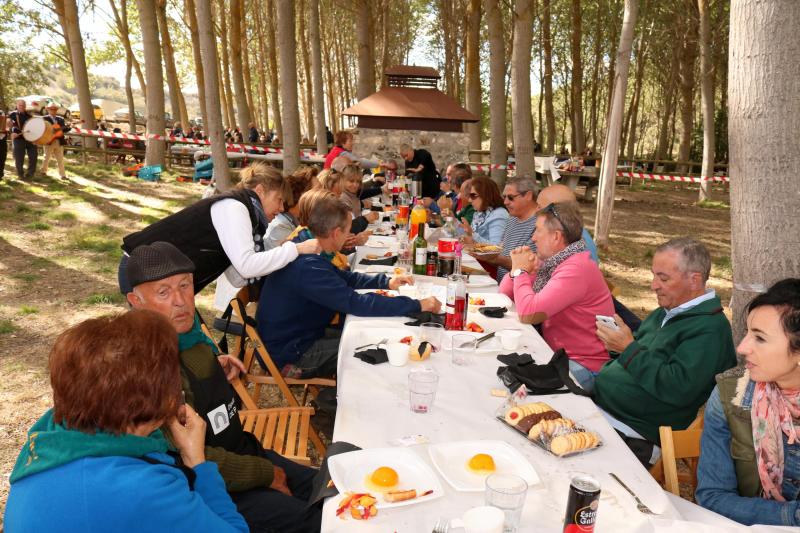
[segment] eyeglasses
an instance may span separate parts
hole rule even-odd
[[[551,213],[557,221],[558,221],[562,228],[567,229],[563,221],[559,215],[557,208],[555,203],[551,203],[541,210],[542,213]]]
[[[478,193],[474,193],[474,192],[469,194],[469,198],[472,200],[476,199],[480,197]]]
[[[516,198],[524,195],[524,193],[520,193],[516,194],[509,194],[503,195],[503,198],[507,199],[509,202],[513,202]]]

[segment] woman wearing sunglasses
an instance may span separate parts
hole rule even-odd
[[[468,197],[475,211],[470,225],[466,219],[462,219],[462,224],[465,234],[462,238],[464,243],[490,243],[497,244],[501,242],[505,228],[509,218],[509,214],[505,208],[501,194],[495,182],[485,177],[478,177],[471,180],[471,190]]]
[[[747,333],[736,350],[744,359],[744,364],[717,376],[717,385],[706,404],[696,496],[697,502],[704,507],[746,525],[757,524],[800,526],[800,403],[800,278],[778,281],[764,293],[755,297],[748,306]]]

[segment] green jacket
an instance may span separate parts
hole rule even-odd
[[[475,212],[474,208],[470,202],[467,202],[466,206],[455,214],[457,222],[461,222],[462,218],[466,218],[467,221],[471,224]]]
[[[713,389],[715,375],[736,365],[736,360],[730,324],[723,313],[719,297],[714,297],[673,318],[660,327],[667,310],[659,307],[647,317],[635,335],[635,339],[618,358],[605,364],[596,378],[593,394],[596,404],[652,442],[659,443],[659,426],[670,426],[676,429],[685,429],[696,416],[699,409],[705,402]]]
[[[751,407],[753,388],[745,367],[739,366],[716,376],[723,411],[731,434],[730,450],[736,472],[739,495],[745,497],[761,497],[762,488],[758,472],[752,430]]]

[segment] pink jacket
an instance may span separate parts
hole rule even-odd
[[[523,273],[513,279],[505,275],[500,285],[500,291],[514,300],[519,317],[542,313],[547,317],[542,324],[543,338],[553,350],[564,347],[569,357],[594,372],[598,372],[601,367],[609,358],[608,352],[596,334],[595,315],[613,316],[614,308],[611,295],[601,272],[588,251],[573,255],[559,265],[544,288],[537,294],[533,289],[535,274]]]

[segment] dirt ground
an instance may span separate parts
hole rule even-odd
[[[124,309],[122,296],[118,294],[116,274],[122,236],[177,210],[200,197],[202,186],[177,182],[167,174],[161,182],[153,183],[122,177],[117,167],[97,165],[86,167],[68,164],[68,181],[42,176],[31,182],[15,181],[9,164],[5,181],[0,181],[0,518],[5,508],[10,472],[30,425],[51,405],[46,356],[59,332],[84,319]],[[714,262],[710,284],[728,304],[731,291],[730,247],[730,216],[726,191],[719,189],[712,207],[696,206],[696,189],[659,183],[651,188],[618,186],[610,250],[600,252],[603,271],[619,290],[618,298],[642,317],[657,305],[649,288],[651,251],[658,244],[674,236],[691,235],[708,243]],[[212,315],[213,290],[208,288],[199,297],[198,306],[206,318]],[[593,228],[594,204],[581,203],[588,228]]]

